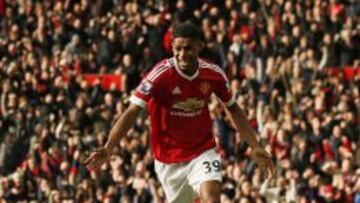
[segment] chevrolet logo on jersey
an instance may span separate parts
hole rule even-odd
[[[203,108],[205,104],[204,100],[199,100],[195,98],[189,98],[185,101],[183,101],[175,103],[172,107],[175,109],[186,111],[192,111],[196,110],[201,109]]]

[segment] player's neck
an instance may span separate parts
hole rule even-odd
[[[182,72],[188,76],[193,76],[196,72],[198,68],[198,63],[196,63],[193,67],[189,68],[181,68],[181,67],[179,68],[181,71]]]

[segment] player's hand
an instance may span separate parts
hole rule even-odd
[[[106,148],[105,147],[102,147],[95,149],[90,155],[84,162],[84,163],[88,169],[91,169],[98,170],[100,166],[109,160],[111,155],[110,151]]]
[[[275,175],[276,169],[275,165],[272,159],[270,154],[264,149],[260,147],[252,149],[252,153],[253,159],[257,161],[259,167],[262,173],[264,173],[265,177],[268,178],[273,177],[271,176]]]

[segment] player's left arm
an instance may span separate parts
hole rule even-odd
[[[217,67],[213,67],[214,70],[216,70],[216,73],[220,73],[219,78],[214,85],[214,92],[217,97],[226,105],[227,113],[229,115],[240,135],[248,144],[252,149],[252,156],[257,162],[260,168],[265,174],[266,177],[275,173],[275,167],[271,157],[269,153],[262,147],[260,143],[256,138],[256,134],[252,129],[250,125],[244,112],[237,103],[235,98],[231,91],[229,82],[225,74],[221,70],[221,69]]]
[[[247,143],[252,149],[253,154],[252,152],[253,160],[254,158],[257,162],[260,168],[265,174],[266,177],[268,177],[275,174],[275,166],[272,160],[271,156],[264,148],[257,139],[256,133],[253,130],[250,125],[244,112],[236,102],[235,102],[228,106],[227,107],[227,113],[231,118],[236,128],[240,134],[240,135]]]
[[[236,128],[240,134],[240,135],[249,145],[252,149],[261,148],[262,148],[260,144],[256,138],[256,136],[249,123],[244,112],[241,109],[237,103],[235,97],[232,93],[230,87],[229,81],[224,73],[222,73],[214,86],[214,92],[218,99],[219,98],[225,105],[227,110],[227,114],[230,115],[231,118]]]
[[[260,143],[257,139],[255,133],[251,127],[244,112],[236,102],[229,106],[227,106],[227,113],[231,118],[233,122],[233,123],[240,134],[240,135],[247,143],[252,149],[258,148],[262,148],[261,144]]]

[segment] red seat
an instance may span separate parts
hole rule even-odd
[[[344,79],[348,81],[353,80],[353,77],[354,79],[356,69],[353,67],[345,67],[343,72],[344,74]]]
[[[95,85],[96,81],[99,80],[100,80],[101,87],[106,90],[109,90],[114,83],[117,90],[121,90],[121,75],[107,74],[103,75],[93,74],[84,74],[83,77],[85,81],[87,81],[88,84],[92,86]]]

